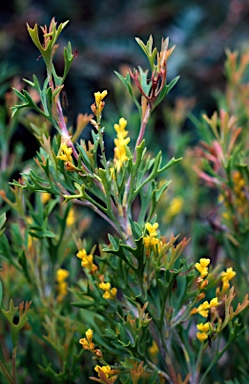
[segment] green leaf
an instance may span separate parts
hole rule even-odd
[[[0,307],[1,309],[2,300],[3,292],[1,279],[0,282]]]
[[[6,213],[3,213],[0,217],[0,236],[4,233],[5,229],[6,228],[3,228],[6,222]]]

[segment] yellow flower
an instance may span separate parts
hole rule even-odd
[[[208,301],[206,301],[204,302],[198,306],[197,311],[200,315],[204,317],[208,317],[208,311],[210,307],[210,303],[209,305]]]
[[[94,93],[95,101],[95,102],[97,109],[99,108],[101,103],[106,96],[107,96],[108,92],[109,91],[105,90],[101,92],[96,92]]]
[[[204,342],[208,337],[209,336],[205,333],[199,332],[197,332],[196,337],[197,337],[199,341]]]
[[[66,147],[68,146],[64,143],[62,143],[61,146],[59,153],[60,154],[56,157],[65,162],[71,162],[71,164],[73,160],[71,155],[73,151],[72,148]]]
[[[178,214],[180,213],[183,207],[184,203],[184,201],[182,197],[176,197],[171,200],[170,205],[166,212],[166,219],[170,221],[173,218]]]
[[[208,266],[210,263],[210,259],[206,258],[201,258],[198,263],[195,264],[195,268],[198,270],[201,275],[201,277],[202,279],[208,275]]]
[[[99,376],[99,371],[103,372],[108,379],[109,377],[112,372],[111,367],[107,365],[108,366],[104,366],[100,367],[98,364],[97,366],[95,366],[94,370],[97,372],[99,377],[101,378],[100,374]]]
[[[72,207],[69,211],[66,221],[66,225],[68,226],[72,226],[74,223],[76,218],[75,217],[75,212],[73,208]]]
[[[222,294],[223,294],[229,289],[230,285],[229,281],[236,275],[236,272],[232,270],[234,269],[232,267],[228,267],[230,268],[227,268],[226,272],[222,272],[221,274],[222,280]]]
[[[58,269],[56,273],[56,279],[58,283],[60,283],[64,282],[65,279],[69,276],[69,272],[67,270],[63,269]]]
[[[153,224],[150,224],[148,221],[145,225],[145,227],[148,231],[150,235],[150,236],[154,237],[157,236],[157,231],[156,231],[159,226],[159,224],[157,222]]]
[[[208,322],[204,324],[203,323],[197,324],[197,328],[200,332],[204,332],[207,333],[209,331],[210,327],[210,322]]]
[[[145,236],[143,240],[145,248],[148,250],[155,248],[156,244],[160,244],[160,239],[156,238],[157,234],[157,229],[159,226],[158,222],[153,224],[147,223],[146,222],[145,227],[149,233],[149,235]]]
[[[157,355],[157,354],[159,351],[158,347],[154,339],[152,342],[152,344],[149,348],[148,350],[150,354],[152,357],[156,355]]]
[[[204,324],[203,323],[197,324],[197,329],[201,332],[197,332],[196,336],[199,340],[199,341],[203,342],[204,341],[208,338],[208,334],[207,333],[209,332],[210,328],[210,322],[208,322]]]
[[[118,124],[114,124],[114,128],[117,133],[120,133],[124,136],[122,137],[126,137],[126,136],[128,132],[125,131],[125,129],[127,125],[127,120],[126,120],[122,117],[121,117]]]
[[[66,281],[65,281],[68,276],[69,276],[69,272],[67,270],[63,269],[58,269],[56,273],[56,280],[58,284],[57,286],[58,294],[57,300],[60,302],[62,301],[67,294],[67,289],[68,285]]]
[[[115,287],[111,288],[111,284],[109,282],[107,283],[101,282],[98,287],[104,291],[103,298],[112,300],[115,299],[117,293],[117,289]]]
[[[229,289],[230,285],[229,281],[224,281],[222,285],[222,294],[223,294]]]
[[[86,332],[86,336],[90,343],[92,341],[93,333],[94,332],[90,329],[89,328]]]
[[[217,297],[213,298],[210,302],[210,308],[215,307],[219,305],[218,298]]]
[[[95,103],[93,105],[92,103],[91,109],[94,114],[97,118],[98,123],[99,122],[98,120],[101,116],[102,111],[104,107],[105,103],[103,100],[107,95],[108,94],[107,90],[105,90],[101,92],[95,92],[94,95],[95,99]]]
[[[81,266],[89,270],[90,272],[90,274],[92,274],[96,272],[98,268],[93,262],[93,255],[87,255],[87,253],[85,249],[82,249],[75,255],[82,260],[81,262]]]
[[[51,194],[47,192],[43,192],[42,194],[41,192],[41,201],[43,205],[44,203],[44,205],[50,200],[51,196]]]
[[[82,346],[85,350],[89,350],[94,351],[95,346],[93,342],[92,341],[93,331],[90,329],[88,329],[85,334],[86,334],[86,338],[81,338],[79,341],[80,344],[82,344]]]
[[[222,275],[222,281],[223,283],[226,282],[230,281],[236,274],[236,272],[232,270],[234,269],[231,267],[229,268],[227,268],[226,272],[222,272],[221,277]]]
[[[125,137],[128,135],[128,131],[125,130],[127,123],[127,122],[124,118],[120,118],[119,120],[119,124],[114,124],[114,128],[117,133],[117,138],[114,139],[115,148],[114,149],[114,164],[118,172],[119,172],[124,163],[128,160],[128,157],[126,151],[126,147],[130,141],[130,137]]]

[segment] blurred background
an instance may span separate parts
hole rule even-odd
[[[128,0],[124,1],[108,0],[52,0],[48,1],[22,0],[10,0],[1,3],[0,24],[0,53],[1,69],[7,65],[10,75],[14,74],[30,79],[34,72],[43,75],[44,67],[43,62],[38,57],[38,52],[30,40],[26,28],[26,23],[42,25],[48,24],[53,16],[58,23],[67,20],[71,21],[61,36],[61,48],[70,40],[74,51],[78,53],[66,85],[66,92],[69,103],[68,113],[72,118],[76,113],[89,111],[89,106],[92,102],[92,92],[105,88],[110,89],[110,100],[112,100],[112,86],[113,72],[124,65],[135,66],[144,64],[144,58],[133,37],[139,36],[145,42],[151,33],[156,44],[160,45],[161,37],[169,36],[171,45],[176,45],[176,50],[169,62],[168,79],[180,74],[181,79],[170,98],[171,103],[179,95],[186,97],[196,97],[196,109],[208,112],[214,107],[212,92],[214,88],[222,89],[224,80],[223,74],[224,52],[226,48],[233,49],[248,42],[249,34],[249,0],[210,0],[205,2],[196,0]],[[59,52],[57,56],[58,66],[62,63]]]

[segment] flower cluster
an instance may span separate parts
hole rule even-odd
[[[203,317],[207,318],[209,313],[209,309],[216,307],[219,305],[218,298],[216,297],[209,301],[211,302],[205,301],[196,308],[192,309],[191,314],[195,314],[197,313],[201,315]]]
[[[111,369],[112,368],[108,365],[102,366],[96,365],[94,369],[98,374],[99,379],[94,378],[94,380],[99,382],[102,383],[113,383],[116,381],[117,377],[116,373],[119,371]]]
[[[117,133],[117,137],[114,140],[115,147],[114,150],[114,163],[117,170],[119,172],[123,165],[128,159],[127,153],[126,151],[126,147],[130,141],[130,137],[127,137],[128,133],[125,129],[127,125],[127,121],[123,118],[119,118],[119,124],[114,124],[114,128]]]
[[[157,229],[159,226],[158,222],[153,224],[147,223],[146,222],[145,227],[149,234],[144,237],[143,239],[144,245],[148,253],[152,250],[155,250],[156,245],[160,244],[160,240],[157,237]]]
[[[101,117],[101,114],[103,110],[105,104],[106,103],[102,100],[107,96],[108,92],[109,91],[105,90],[101,92],[95,92],[94,95],[95,99],[95,103],[93,105],[92,103],[91,109],[94,114],[97,118],[98,121]]]
[[[203,342],[204,341],[208,338],[208,334],[210,330],[211,325],[210,322],[208,322],[204,324],[202,323],[197,324],[197,328],[199,332],[197,332],[196,337],[197,337],[199,341]]]
[[[95,345],[92,340],[93,335],[93,331],[90,329],[88,329],[85,334],[86,336],[86,338],[81,338],[79,341],[80,344],[82,344],[83,349],[86,350],[94,351]]]
[[[230,268],[227,268],[226,272],[222,272],[221,276],[222,278],[222,284],[223,282],[222,289],[222,293],[224,293],[230,288],[230,284],[229,282],[236,274],[232,267],[228,267]]]
[[[195,267],[198,271],[200,273],[201,279],[204,279],[208,274],[208,267],[210,263],[210,259],[208,258],[201,258],[198,263],[195,264]]]
[[[64,298],[66,296],[67,292],[68,283],[65,281],[69,275],[69,273],[67,270],[63,269],[58,269],[56,273],[56,280],[58,284],[57,287],[58,292],[58,296],[57,298],[58,302],[61,302]]]
[[[82,260],[81,262],[81,266],[89,270],[90,274],[92,274],[96,272],[98,268],[93,262],[93,255],[89,254],[88,256],[87,253],[85,249],[82,249],[75,255]]]
[[[234,185],[233,189],[235,194],[235,204],[241,216],[247,216],[248,218],[248,209],[244,208],[249,205],[248,204],[248,200],[246,196],[245,189],[246,188],[245,184],[245,180],[242,175],[239,171],[235,171],[233,175],[233,181]]]
[[[106,282],[101,282],[98,287],[104,291],[103,298],[112,300],[115,299],[117,291],[117,288],[113,287],[114,288],[111,288],[111,284],[109,282],[105,283]]]
[[[90,329],[89,329],[85,332],[86,338],[81,338],[79,341],[79,342],[82,346],[84,350],[87,350],[91,352],[98,358],[102,358],[103,356],[103,355],[99,348],[95,348],[95,344],[93,342],[93,331]]]
[[[69,147],[65,144],[67,143],[62,143],[60,148],[59,155],[58,153],[57,158],[65,162],[70,162],[71,164],[73,160],[72,157],[72,152],[73,152],[72,148]]]

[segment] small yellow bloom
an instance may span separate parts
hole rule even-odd
[[[97,118],[98,120],[101,116],[101,114],[103,110],[105,103],[103,100],[107,95],[108,94],[107,90],[105,90],[101,92],[95,92],[94,95],[95,99],[95,103],[91,106],[92,111]],[[95,124],[97,124],[97,123],[93,121],[95,120],[91,121]]]
[[[75,216],[75,212],[73,208],[72,207],[69,211],[66,221],[66,225],[68,226],[72,226],[75,222],[76,217]]]
[[[56,273],[56,279],[58,283],[60,283],[64,282],[65,279],[69,276],[69,272],[67,270],[63,269],[58,269]]]
[[[100,288],[105,291],[109,291],[111,289],[111,285],[108,281],[108,283],[101,282],[99,285]]]
[[[200,315],[204,317],[208,317],[208,313],[210,306],[208,302],[209,301],[206,301],[204,302],[198,306],[197,311]]]
[[[213,298],[210,302],[210,308],[215,307],[219,305],[218,298],[217,297]]]
[[[153,357],[153,356],[157,355],[157,354],[159,351],[158,347],[154,339],[152,342],[152,344],[149,348],[148,350],[150,355]]]
[[[160,239],[156,238],[157,234],[157,229],[159,226],[159,224],[157,223],[152,224],[148,222],[145,225],[145,227],[149,233],[149,235],[145,236],[143,240],[145,248],[148,250],[155,249],[156,244],[160,245]]]
[[[90,274],[92,274],[96,272],[98,268],[93,262],[93,255],[87,255],[87,253],[85,249],[82,249],[75,255],[82,260],[81,262],[81,266],[89,270],[90,272]]]
[[[210,327],[210,322],[208,322],[204,324],[203,323],[197,324],[197,328],[200,332],[204,332],[207,333],[209,331]]]
[[[41,193],[41,201],[44,206],[48,201],[49,201],[51,197],[51,193],[46,192],[42,192],[44,193]]]
[[[156,231],[159,226],[159,224],[157,222],[153,224],[150,224],[148,221],[145,225],[145,227],[148,231],[150,235],[151,236],[155,236],[153,237],[157,236],[157,231]]]
[[[172,199],[168,208],[166,212],[166,219],[170,221],[171,220],[180,213],[183,207],[184,203],[184,201],[182,197],[176,197]]]
[[[208,266],[210,263],[210,259],[206,258],[201,258],[198,263],[195,264],[195,268],[198,270],[201,275],[201,278],[203,278],[207,276],[208,274]]]
[[[87,255],[87,253],[85,249],[81,249],[81,251],[80,249],[76,255],[78,258],[82,259],[86,257]]]
[[[230,288],[230,284],[229,281],[224,281],[222,285],[222,294],[223,294]]]
[[[94,351],[95,346],[93,342],[92,341],[93,331],[90,329],[88,329],[85,334],[86,334],[86,338],[81,338],[79,341],[80,344],[82,344],[82,346],[85,350],[89,350]]]
[[[234,269],[231,267],[229,268],[227,268],[226,272],[222,272],[222,275],[221,273],[223,283],[226,282],[230,281],[236,274],[236,272],[232,270]]]
[[[128,160],[127,152],[126,151],[126,147],[130,141],[130,137],[125,137],[128,135],[128,131],[125,130],[127,123],[127,122],[124,118],[120,118],[119,120],[119,124],[115,124],[114,127],[117,133],[117,138],[114,139],[115,148],[114,149],[114,164],[118,172],[119,172],[124,163]]]
[[[97,366],[95,366],[94,370],[99,374],[99,371],[103,372],[108,379],[109,377],[112,372],[111,367],[107,365],[108,366],[104,366],[100,367],[98,364]],[[100,375],[98,375],[100,377],[101,379]]]
[[[112,300],[115,299],[117,292],[117,288],[113,287],[114,288],[111,288],[111,284],[109,282],[107,283],[101,282],[99,285],[100,289],[102,289],[104,291],[103,298]]]
[[[72,148],[66,147],[68,146],[64,143],[62,143],[61,146],[59,153],[60,154],[56,157],[65,162],[71,162],[71,164],[73,160],[71,155],[73,151]]]
[[[93,333],[94,332],[90,329],[88,329],[85,334],[86,334],[86,336],[90,343],[92,341]]]
[[[65,281],[69,275],[69,273],[67,270],[63,269],[58,269],[56,273],[56,280],[58,284],[57,287],[58,293],[59,293],[57,298],[58,302],[61,302],[67,294],[67,289],[68,285],[66,281]]]
[[[101,92],[95,92],[94,94],[96,107],[99,108],[100,105],[104,98],[107,96],[108,92],[109,91],[105,90]]]
[[[122,137],[126,137],[128,132],[126,131],[125,130],[125,129],[127,125],[127,119],[126,121],[123,117],[119,119],[119,123],[118,124],[114,124],[114,128],[118,135],[120,132],[122,135]]]
[[[205,333],[199,332],[197,332],[196,337],[197,337],[199,341],[204,342],[208,337],[209,336]]]

